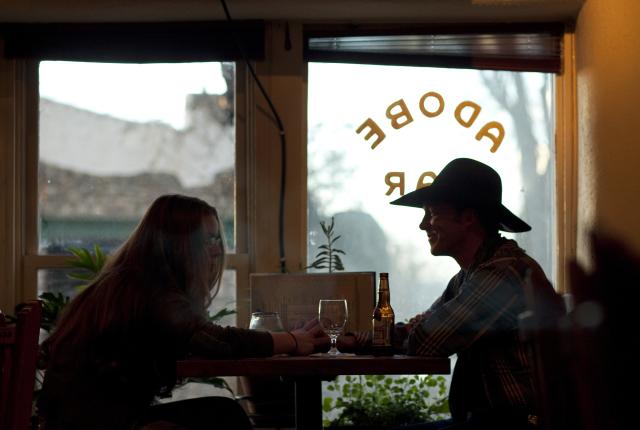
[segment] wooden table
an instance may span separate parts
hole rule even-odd
[[[421,357],[398,355],[390,357],[376,357],[368,355],[347,355],[336,357],[295,357],[285,356],[228,360],[191,359],[177,362],[177,377],[234,376],[282,376],[294,378],[296,387],[295,395],[296,401],[296,428],[308,430],[322,429],[322,402],[321,381],[341,375],[363,375],[450,374],[450,362],[449,358]]]

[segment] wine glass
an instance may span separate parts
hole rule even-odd
[[[319,307],[318,312],[320,324],[324,331],[330,338],[331,347],[328,353],[329,355],[334,356],[340,354],[336,346],[338,337],[341,333],[346,323],[348,316],[347,301],[343,299],[333,300],[323,299],[319,301]]]

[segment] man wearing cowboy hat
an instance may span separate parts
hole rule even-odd
[[[450,281],[444,292],[426,312],[413,318],[406,326],[396,328],[396,335],[408,334],[405,343],[408,354],[430,356],[457,356],[449,396],[452,419],[408,428],[495,429],[524,429],[536,424],[531,362],[519,336],[518,315],[526,310],[524,286],[528,283],[550,300],[550,307],[561,313],[561,303],[538,263],[525,253],[515,242],[501,237],[499,230],[516,233],[528,231],[532,228],[501,204],[502,184],[498,173],[489,166],[471,159],[459,158],[448,163],[430,186],[413,191],[396,200],[392,204],[425,209],[425,214],[419,226],[426,233],[432,255],[453,257],[461,269]]]

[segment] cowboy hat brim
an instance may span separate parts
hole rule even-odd
[[[427,203],[452,201],[452,197],[447,195],[447,191],[441,187],[431,185],[413,191],[391,202],[391,204],[396,205],[421,208]],[[500,203],[497,209],[497,213],[499,229],[503,231],[517,233],[531,231],[531,226],[521,219]]]

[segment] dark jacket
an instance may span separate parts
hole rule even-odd
[[[149,305],[134,325],[125,329],[115,328],[109,333],[104,333],[84,345],[59,345],[47,368],[42,391],[38,401],[39,414],[44,418],[46,430],[74,430],[129,429],[156,397],[169,395],[176,383],[175,365],[178,359],[192,355],[210,358],[228,358],[272,355],[273,346],[270,334],[229,327],[222,327],[210,323],[202,310],[198,310],[183,293],[173,291],[149,301]]]

